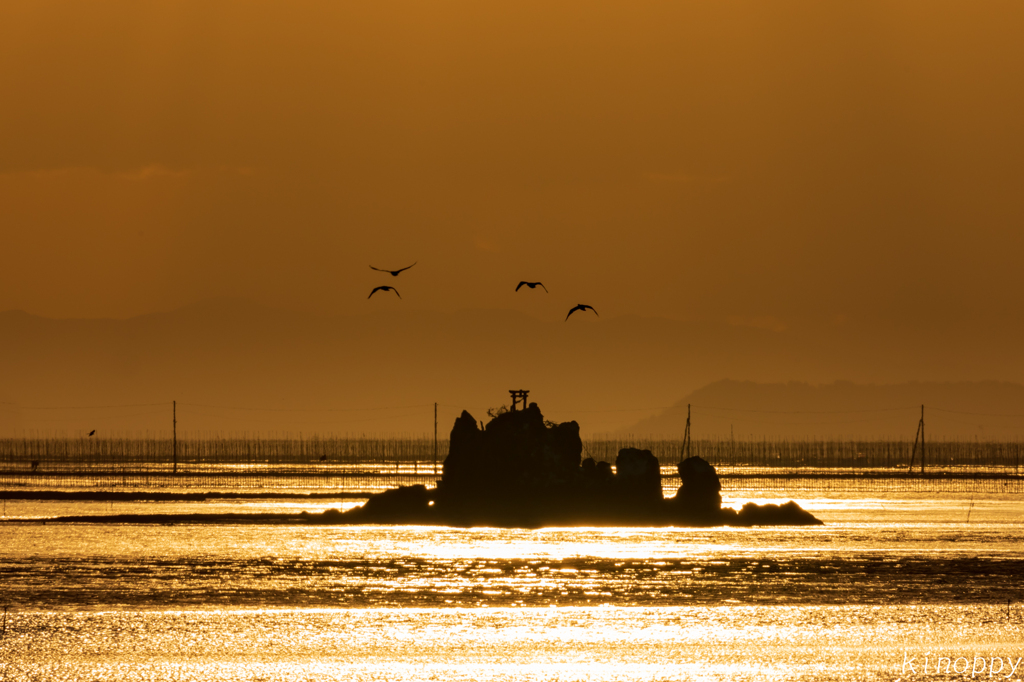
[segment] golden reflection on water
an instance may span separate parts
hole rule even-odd
[[[998,522],[1024,523],[1024,509],[1019,495],[954,493],[938,497],[931,493],[887,493],[871,494],[831,492],[823,497],[818,490],[805,496],[800,490],[776,497],[753,491],[723,490],[723,505],[737,509],[747,502],[780,504],[795,498],[804,508],[828,523],[965,523],[969,517],[975,523]],[[301,513],[318,514],[330,508],[345,510],[362,504],[363,500],[229,499],[210,499],[202,502],[135,502],[6,500],[3,514],[5,519],[40,519],[66,515],[230,513]]]
[[[994,606],[806,606],[624,607],[423,609],[334,609],[173,612],[20,613],[0,657],[9,680],[497,680],[898,679],[905,653],[972,657],[1021,655],[1022,624],[1005,621]]]
[[[5,637],[0,642],[0,680],[622,680],[913,679],[899,669],[906,656],[1024,656],[1023,528],[1022,501],[992,496],[976,500],[969,525],[962,518],[966,500],[815,498],[804,504],[831,523],[815,528],[557,528],[538,530],[352,526],[82,526],[28,523],[0,526],[0,603],[12,605]]]

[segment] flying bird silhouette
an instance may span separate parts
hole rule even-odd
[[[569,311],[565,319],[566,320],[577,310],[581,311],[585,311],[589,309],[599,316],[596,310],[592,306],[583,304],[578,304]]]
[[[390,273],[393,277],[397,277],[401,272],[409,269],[418,263],[414,262],[412,265],[396,270],[381,269],[370,265],[370,268],[376,271],[385,272]]]
[[[93,430],[89,432],[88,436],[93,436],[96,432],[97,431]]]
[[[399,293],[394,287],[388,286],[378,286],[373,289],[368,297],[369,298],[373,296],[377,291],[393,291],[400,299],[402,298]]]
[[[549,292],[541,282],[533,282],[521,281],[516,287],[515,291],[518,291],[521,287],[526,286],[533,289],[539,286],[544,289],[545,292]]]

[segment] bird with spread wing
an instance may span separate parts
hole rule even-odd
[[[517,293],[522,286],[526,286],[531,289],[533,289],[539,286],[547,293],[549,293],[545,286],[540,282],[533,282],[521,281],[517,286],[515,290]]]
[[[402,272],[409,269],[417,264],[415,261],[412,265],[400,269],[394,270],[382,269],[371,266],[369,267],[373,270],[382,272],[386,272],[390,274],[394,277],[396,277]]]
[[[597,312],[592,306],[583,304],[578,304],[569,311],[565,319],[566,321],[575,311],[585,311],[589,309],[595,313],[595,315],[600,316]]]
[[[368,297],[369,298],[373,296],[376,292],[381,291],[393,291],[400,299],[402,298],[399,293],[394,287],[388,286],[378,286],[373,289]]]

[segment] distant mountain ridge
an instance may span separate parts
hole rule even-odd
[[[983,440],[1010,440],[1024,438],[1024,385],[1007,382],[909,382],[897,384],[858,384],[846,381],[817,385],[799,382],[769,383],[723,380],[700,388],[660,414],[640,421],[621,432],[664,437],[678,437],[685,431],[688,404],[691,412],[691,437],[713,436],[738,438],[785,437],[827,438],[834,437],[913,439],[923,406],[927,438],[977,438]]]
[[[390,307],[368,302],[365,315],[330,316],[276,309],[243,300],[212,300],[176,310],[123,319],[50,319],[15,311],[0,313],[0,435],[114,433],[167,434],[171,426],[171,400],[177,400],[178,433],[355,434],[433,434],[434,402],[438,403],[438,432],[443,438],[463,408],[482,419],[488,408],[509,403],[508,389],[526,388],[550,420],[578,420],[584,435],[630,431],[681,435],[683,422],[668,416],[631,427],[691,392],[689,402],[714,407],[744,408],[748,404],[724,401],[735,393],[711,390],[722,377],[736,377],[774,386],[794,378],[822,386],[838,377],[879,385],[915,379],[1024,381],[1024,360],[1015,337],[913,333],[897,330],[881,336],[850,327],[792,327],[782,330],[718,323],[632,316],[541,317],[503,309],[478,309],[447,313],[418,310],[395,301]],[[695,433],[762,434],[780,419],[733,414],[732,421],[697,411]],[[872,409],[957,402],[909,393],[864,392],[860,403]],[[907,413],[889,424],[874,422],[888,433],[912,433],[918,417]],[[775,388],[761,400],[754,388],[743,393],[756,409],[769,409],[781,396]],[[790,389],[801,411],[829,397],[820,392],[798,400],[799,389]],[[863,432],[855,424],[831,423],[829,433]],[[986,402],[984,411],[1013,412],[1016,408],[994,410],[1001,399]],[[811,418],[789,419],[801,428],[816,426]],[[981,433],[969,416],[963,434]]]

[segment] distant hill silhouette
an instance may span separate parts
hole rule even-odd
[[[727,376],[776,385],[794,379],[825,385],[841,376],[863,383],[895,383],[909,380],[1000,379],[1024,382],[1024,359],[1015,336],[900,333],[880,336],[850,327],[768,329],[717,322],[694,322],[632,316],[574,316],[566,325],[563,310],[547,318],[494,309],[440,313],[407,308],[383,311],[369,308],[366,315],[322,316],[267,307],[240,300],[214,300],[167,312],[122,319],[49,319],[17,311],[0,313],[0,435],[39,433],[69,434],[168,433],[171,400],[178,400],[178,429],[182,433],[359,434],[432,434],[434,401],[441,425],[451,424],[464,408],[478,415],[509,401],[508,389],[526,388],[552,421],[577,420],[584,436],[621,431],[695,391],[689,402],[716,407],[779,409],[791,404],[803,409],[833,399],[828,391],[765,389],[764,397],[753,386],[745,392],[724,390],[737,382],[699,389]],[[837,394],[863,396],[835,401],[842,408],[909,407],[889,422],[854,423],[856,419],[789,419],[792,433],[814,426],[813,433],[871,433],[873,428],[912,436],[917,419],[912,406],[922,403],[983,412],[1024,412],[1010,403],[1014,388],[986,384],[935,394],[923,391],[887,392],[886,388],[834,389]],[[763,434],[781,418],[731,413],[726,419],[697,412],[695,433]],[[659,433],[682,434],[682,422],[674,412],[641,428]],[[963,434],[993,435],[995,423],[962,416]],[[929,415],[929,433],[939,433],[939,418]],[[90,407],[85,410],[35,409],[56,407]]]
[[[675,438],[684,433],[688,404],[692,405],[691,437],[731,436],[741,439],[772,437],[914,438],[922,403],[925,407],[926,437],[941,438],[1015,439],[1024,437],[1024,385],[1005,382],[914,382],[878,385],[842,381],[819,385],[796,382],[767,384],[744,381],[722,380],[698,389],[661,414],[642,420],[622,432]]]

